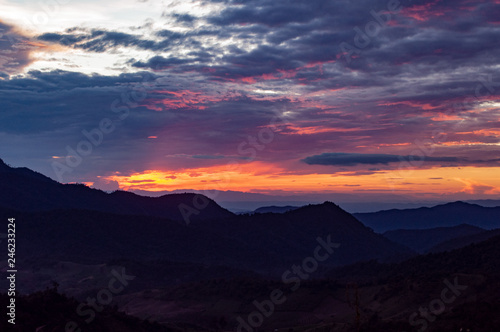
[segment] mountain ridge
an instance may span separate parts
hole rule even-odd
[[[448,227],[457,226],[461,224],[467,224],[486,229],[491,229],[500,227],[500,207],[486,207],[461,201],[457,201],[438,205],[431,207],[422,207],[414,209],[404,209],[406,210],[394,209],[381,211],[370,213],[354,213],[353,215],[367,226],[373,229],[377,232],[384,232],[399,229],[425,229],[439,227]]]
[[[186,221],[185,215],[179,207],[186,206],[191,208],[197,212],[189,215],[189,220],[205,220],[231,217],[235,215],[223,208],[210,198],[197,194],[190,193],[166,195],[158,197],[151,197],[141,196],[131,192],[119,191],[108,193],[101,190],[88,187],[83,184],[62,184],[28,168],[14,168],[1,161],[0,166],[0,206],[16,210],[36,212],[70,208],[124,214],[149,215],[147,216],[161,217],[179,221]],[[202,209],[195,209],[201,205],[194,200],[203,201]]]

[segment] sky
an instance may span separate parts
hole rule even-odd
[[[406,1],[248,0],[161,1],[143,0],[100,1],[90,0],[0,0],[0,158],[14,167],[28,167],[63,183],[82,183],[104,190],[127,190],[163,192],[184,189],[235,191],[273,195],[342,194],[383,199],[394,197],[431,200],[500,199],[500,0],[481,1],[459,0]]]

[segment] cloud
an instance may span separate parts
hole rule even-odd
[[[308,157],[302,160],[304,163],[311,165],[349,166],[353,166],[361,164],[370,165],[382,164],[385,165],[392,163],[410,161],[417,161],[440,162],[455,162],[459,161],[459,158],[453,157],[429,157],[421,156],[380,154],[341,153],[324,153],[322,154]]]
[[[499,188],[497,188],[493,186],[483,184],[474,180],[468,179],[455,178],[455,180],[456,180],[464,184],[464,188],[461,191],[461,192],[470,194],[474,195],[489,194],[497,194],[500,192]]]
[[[128,62],[132,67],[170,69],[176,72],[197,71],[212,79],[223,82],[243,81],[260,83],[270,77],[278,78],[275,83],[286,81],[290,86],[305,85],[304,89],[317,91],[325,89],[351,88],[382,89],[392,93],[394,99],[402,98],[394,92],[405,91],[411,92],[405,97],[436,99],[441,94],[463,96],[463,89],[471,79],[462,68],[475,67],[477,75],[499,71],[493,68],[500,53],[498,24],[490,14],[500,11],[498,4],[487,2],[472,4],[467,1],[440,1],[424,6],[401,1],[402,13],[391,15],[391,21],[381,25],[379,33],[369,38],[370,42],[350,64],[346,62],[339,46],[342,42],[354,43],[356,33],[353,28],[364,29],[368,22],[377,22],[371,13],[387,11],[387,0],[350,2],[346,0],[334,1],[320,0],[313,3],[304,0],[279,2],[267,0],[243,1],[210,1],[224,8],[195,18],[190,12],[176,13],[164,12],[163,17],[173,17],[178,24],[198,22],[197,27],[177,29],[170,28],[154,31],[149,36],[95,28],[72,28],[63,33],[46,33],[39,36],[40,40],[100,53],[121,48],[128,48],[163,53]],[[438,84],[425,78],[438,71],[443,79]],[[456,20],[441,20],[443,14]],[[406,77],[411,73],[412,85]],[[468,8],[467,16],[461,8]]]
[[[132,65],[133,67],[142,68],[149,68],[157,70],[164,69],[174,66],[182,64],[188,63],[192,60],[185,59],[175,58],[165,58],[161,56],[156,56],[151,58],[146,62],[138,61],[133,63]]]
[[[40,43],[25,35],[14,26],[0,21],[0,79],[5,78],[9,75],[18,73],[33,61],[32,53],[46,47],[46,45]]]
[[[2,95],[2,120],[0,124],[0,138],[4,147],[2,157],[9,159],[13,156],[21,156],[24,161],[32,158],[38,162],[38,170],[52,177],[51,161],[65,159],[69,148],[76,149],[79,142],[86,139],[83,131],[89,132],[99,127],[100,122],[107,117],[115,122],[116,129],[112,133],[104,135],[102,144],[93,148],[92,154],[73,172],[65,180],[77,182],[87,181],[86,177],[104,174],[112,169],[125,172],[164,167],[166,159],[171,170],[208,165],[228,163],[221,156],[233,156],[238,160],[245,156],[238,155],[238,146],[249,136],[257,134],[260,127],[267,125],[286,101],[280,100],[272,102],[214,89],[213,85],[197,84],[193,78],[180,76],[173,80],[169,77],[146,72],[121,74],[117,76],[93,75],[58,70],[51,72],[32,71],[27,76],[0,80],[0,91]],[[121,109],[129,110],[128,117],[122,121],[117,120]],[[133,96],[140,96],[140,101],[134,100]],[[272,153],[265,151],[261,155]]]
[[[259,1],[252,1],[246,5],[226,8],[221,12],[207,19],[210,23],[223,26],[235,24],[262,24],[270,26],[278,26],[293,23],[303,23],[313,20],[318,14],[318,8],[324,7],[329,2],[320,0],[313,3],[304,1],[299,1],[291,2],[287,1],[281,2]]]
[[[198,19],[194,16],[186,13],[184,14],[175,13],[171,15],[177,22],[178,22],[190,25],[196,21]]]

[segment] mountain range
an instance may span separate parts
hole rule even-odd
[[[499,208],[459,202],[424,208],[352,215],[333,202],[295,207],[267,207],[256,213],[235,215],[207,197],[192,193],[179,193],[150,198],[122,191],[108,193],[79,184],[61,184],[26,168],[13,168],[0,161],[0,219],[3,225],[8,218],[16,218],[16,256],[19,269],[17,284],[23,306],[19,310],[26,323],[20,330],[57,331],[70,319],[85,324],[75,312],[79,302],[106,289],[115,270],[125,271],[134,277],[130,285],[113,299],[113,307],[107,308],[93,326],[94,330],[181,331],[226,331],[238,329],[239,319],[248,317],[256,310],[255,303],[264,303],[276,289],[284,290],[287,300],[262,324],[265,329],[289,330],[293,326],[305,331],[320,330],[336,332],[357,331],[413,331],[407,318],[424,303],[431,301],[442,291],[442,280],[458,280],[467,286],[468,291],[455,302],[449,304],[440,319],[430,326],[428,331],[455,331],[464,326],[474,327],[473,331],[491,331],[500,325],[496,313],[500,291],[498,260],[500,249]],[[0,266],[0,289],[8,289],[6,266]],[[30,309],[43,305],[44,314],[33,314]],[[319,252],[330,254],[320,260]],[[285,282],[286,275],[295,277]]]

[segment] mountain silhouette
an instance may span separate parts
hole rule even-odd
[[[155,216],[184,222],[184,216],[188,216],[190,220],[203,220],[232,217],[233,213],[221,207],[215,202],[207,197],[191,193],[166,195],[159,197],[152,197],[140,196],[130,192],[118,191],[110,193],[88,187],[82,184],[61,184],[41,174],[26,168],[12,168],[0,160],[0,206],[20,211],[28,212],[48,211],[56,209],[82,209],[121,214]]]
[[[500,227],[500,207],[484,207],[474,204],[459,201],[435,206],[430,208],[425,207],[414,209],[407,209],[403,210],[397,209],[388,210],[371,213],[358,213],[352,214],[367,226],[378,232],[385,232],[390,230],[403,229],[426,229],[438,227],[448,227],[457,226],[461,224],[467,224],[486,229],[492,229]]]

